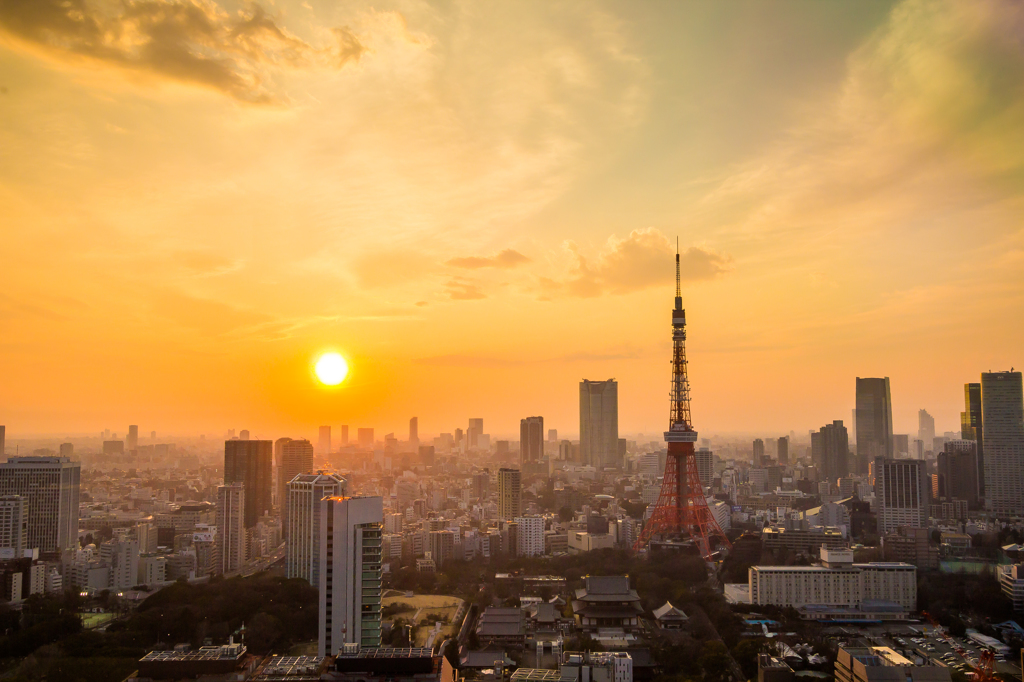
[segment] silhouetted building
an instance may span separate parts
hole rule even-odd
[[[867,473],[869,463],[878,457],[894,458],[891,399],[889,378],[863,378],[857,377],[856,382],[856,450],[857,454],[856,473]]]
[[[813,464],[821,472],[820,479],[828,482],[830,486],[836,486],[839,478],[847,477],[850,473],[848,432],[841,420],[836,420],[830,425],[825,425],[817,432],[811,434],[812,457]]]
[[[498,473],[498,519],[505,521],[511,521],[522,515],[521,502],[521,472],[515,469],[501,468]]]
[[[918,439],[925,443],[931,443],[935,436],[935,420],[926,410],[920,409],[918,414],[919,422]]]
[[[1024,397],[1021,372],[1006,371],[981,374],[981,391],[984,431],[983,436],[985,495],[987,509],[998,514],[1019,515],[1024,514]]]
[[[272,507],[272,488],[273,442],[269,440],[239,440],[225,440],[224,485],[230,485],[236,483],[242,484],[245,490],[245,508],[244,521],[246,529],[255,527],[261,517],[270,512]]]
[[[138,425],[130,425],[128,431],[126,442],[127,449],[129,452],[138,450]]]
[[[521,467],[525,470],[528,464],[534,464],[544,458],[544,444],[543,437],[544,433],[543,422],[543,417],[536,416],[521,419],[520,440],[520,459]]]
[[[754,467],[763,467],[765,463],[765,450],[764,441],[761,439],[755,439],[752,446],[753,450],[752,461]]]
[[[585,380],[580,383],[580,456],[583,464],[593,466],[599,469],[610,467],[621,468],[622,462],[618,460],[618,431],[617,382],[613,379],[605,381],[593,381]]]
[[[319,426],[318,452],[322,455],[328,455],[331,451],[331,427],[328,425]]]
[[[778,454],[778,463],[781,465],[789,465],[789,437],[779,437],[777,446]]]
[[[945,443],[943,452],[938,453],[936,464],[936,484],[933,490],[933,495],[938,501],[945,500],[951,501],[957,499],[966,501],[969,509],[977,509],[979,500],[978,492],[976,442],[969,440],[955,440]]]
[[[411,417],[409,424],[409,439],[410,447],[418,447],[419,438],[418,437],[418,417]]]

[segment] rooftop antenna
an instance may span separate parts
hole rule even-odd
[[[677,235],[677,250],[675,259],[676,269],[676,284],[675,307],[676,310],[682,310],[681,299],[681,288],[680,265],[680,260],[678,239]]]

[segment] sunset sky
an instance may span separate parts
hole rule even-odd
[[[265,437],[315,435],[316,424],[369,426],[404,437],[410,415],[427,435],[452,430],[479,416],[494,435],[517,433],[519,418],[537,414],[566,436],[578,432],[578,381],[618,378],[621,432],[654,434],[666,428],[675,240],[681,245],[695,427],[703,434],[749,432],[777,435],[851,417],[856,376],[891,376],[896,432],[916,433],[918,408],[929,409],[940,432],[958,427],[964,384],[984,371],[1024,366],[1024,3],[1009,1],[797,2],[396,2],[144,0],[5,0],[0,6],[0,419],[10,434],[97,432],[102,429],[208,433],[246,427]],[[312,379],[310,364],[327,349],[343,353],[352,370],[341,387],[326,390]]]

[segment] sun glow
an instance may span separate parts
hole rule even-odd
[[[348,366],[346,361],[340,354],[333,352],[329,352],[320,356],[316,362],[315,367],[315,373],[318,379],[324,384],[330,386],[335,386],[339,384],[344,380],[348,373]]]

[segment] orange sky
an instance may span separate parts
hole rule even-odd
[[[492,434],[514,434],[520,417],[539,414],[565,435],[578,431],[578,381],[614,377],[620,381],[620,430],[660,432],[666,423],[673,241],[682,244],[695,424],[701,433],[802,431],[851,414],[855,376],[891,376],[896,431],[914,433],[918,408],[929,409],[942,432],[958,425],[963,383],[988,370],[1024,365],[1024,8],[1018,2],[686,3],[267,2],[262,4],[187,0],[39,1],[0,5],[0,420],[11,434],[117,431],[221,433],[228,428],[313,437],[318,423],[370,426],[404,435],[408,416],[419,415],[422,433],[449,431],[478,415]],[[353,369],[343,387],[328,392],[310,380],[309,362],[327,348],[343,352]]]

